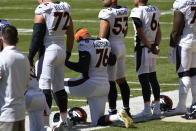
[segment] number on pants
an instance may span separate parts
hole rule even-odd
[[[97,62],[96,67],[100,67],[101,63],[102,63],[103,66],[107,66],[109,56],[108,58],[108,48],[105,49],[96,49],[96,54],[100,54],[99,57],[98,61]]]
[[[155,20],[156,13],[153,13],[153,15],[151,23],[151,30],[154,31],[155,31],[158,25],[156,18]]]
[[[194,24],[195,23],[196,15],[196,7],[194,5],[192,8],[191,6],[191,11],[194,11],[194,15],[190,23],[190,24]]]
[[[65,12],[54,12],[54,17],[58,17],[57,20],[57,21],[53,29],[53,31],[56,31],[57,30],[59,25],[62,18],[62,17],[66,17],[66,20],[64,25],[62,29],[62,30],[66,30],[67,29],[67,25],[70,18],[69,15],[69,13]]]
[[[122,30],[122,32],[125,36],[126,31],[128,27],[128,17],[122,17],[118,18],[115,18],[115,20],[114,27],[117,27],[115,28],[113,28],[112,31],[115,35],[118,35]],[[125,22],[125,28],[123,28],[122,22]]]

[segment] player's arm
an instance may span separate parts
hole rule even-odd
[[[71,16],[70,18],[70,23],[67,30],[66,34],[67,34],[66,49],[66,60],[68,60],[71,55],[72,50],[74,42],[74,35],[73,22]]]
[[[90,60],[90,56],[89,52],[85,51],[79,51],[79,61],[77,63],[68,61],[65,62],[65,65],[69,68],[77,72],[83,73],[84,74],[88,73],[89,69]]]
[[[170,46],[172,47],[176,47],[174,46],[178,45],[178,41],[182,33],[184,26],[184,22],[185,22],[184,18],[184,14],[178,10],[176,10],[174,11],[174,15],[173,26],[172,31],[170,35]]]
[[[141,40],[147,48],[151,49],[151,43],[149,42],[144,34],[142,22],[139,18],[133,17],[132,18],[132,19],[135,25],[137,30],[137,34]]]
[[[45,31],[46,27],[45,22],[43,15],[35,15],[34,21],[33,32],[30,46],[29,51],[29,53],[28,58],[31,66],[33,66],[33,59],[37,52],[43,44],[44,34],[45,36]]]
[[[158,23],[157,31],[156,35],[155,42],[156,45],[160,45],[161,40],[162,36],[161,29],[160,30],[160,25]]]
[[[110,26],[108,21],[103,19],[100,19],[100,28],[98,37],[101,38],[106,38],[108,33],[109,29]]]

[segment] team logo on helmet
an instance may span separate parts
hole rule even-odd
[[[169,97],[165,95],[160,95],[160,110],[163,111],[167,111],[172,109],[173,103],[170,97]],[[153,100],[152,105],[151,107],[154,108],[154,102]]]
[[[77,124],[85,124],[87,119],[87,113],[84,111],[85,110],[79,107],[74,107],[69,110],[68,114],[71,119],[70,120],[72,121],[74,125]]]

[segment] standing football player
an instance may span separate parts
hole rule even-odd
[[[123,102],[123,109],[131,116],[130,112],[128,111],[130,110],[129,106],[130,90],[125,77],[125,65],[126,49],[123,40],[127,33],[128,29],[128,15],[129,9],[124,6],[118,6],[117,4],[117,0],[103,0],[102,3],[104,7],[109,7],[100,11],[98,16],[100,20],[100,25],[99,38],[106,38],[110,41],[111,45],[111,49],[113,60],[117,59],[116,60],[116,63],[114,62],[108,66],[108,70],[110,87],[109,96],[108,94],[109,106],[110,110],[109,113],[112,114],[116,114],[117,112],[116,108],[117,92],[116,85],[115,81],[119,85]]]
[[[114,115],[108,116],[104,116],[106,100],[109,92],[109,86],[107,69],[109,57],[110,52],[111,48],[110,42],[106,39],[102,39],[98,38],[97,39],[93,39],[88,32],[88,30],[83,28],[76,31],[75,38],[78,43],[79,59],[78,63],[71,62],[67,60],[66,61],[65,63],[67,67],[77,72],[78,72],[82,73],[81,78],[77,79],[70,79],[66,82],[65,89],[68,94],[69,95],[77,97],[86,97],[90,108],[91,119],[92,121],[92,125],[96,126],[97,125],[107,125],[111,124],[111,122],[122,120],[127,128],[132,127],[133,123],[132,119],[128,116],[125,110],[123,110],[119,113]]]
[[[159,46],[161,39],[161,32],[159,22],[160,13],[157,7],[151,5],[147,5],[148,0],[135,0],[135,8],[132,9],[130,17],[132,18],[135,32],[135,65],[139,80],[142,87],[142,93],[144,101],[144,110],[140,113],[134,116],[136,118],[147,118],[147,119],[152,117],[152,114],[150,104],[151,90],[150,85],[151,85],[154,97],[155,105],[154,104],[153,115],[160,117],[159,116],[161,115],[160,106],[160,88],[159,84],[157,80],[156,71],[156,57],[159,52]]]
[[[174,10],[174,20],[173,29],[171,33],[170,41],[170,45],[168,54],[171,56],[175,56],[176,54],[176,60],[174,61],[176,64],[176,70],[178,74],[180,80],[179,87],[179,101],[177,106],[175,109],[165,113],[167,115],[180,115],[185,113],[186,111],[186,106],[187,94],[190,87],[191,87],[192,95],[193,98],[192,103],[193,105],[196,101],[196,20],[195,22],[196,16],[196,0],[176,0],[173,5]],[[176,48],[176,50],[175,55],[173,49]]]
[[[70,57],[74,41],[73,26],[72,20],[70,14],[70,5],[65,2],[53,2],[53,0],[37,0],[40,5],[36,8],[35,13],[34,25],[33,29],[33,33],[30,50],[29,59],[32,66],[33,58],[40,47],[41,41],[43,36],[45,49],[41,74],[39,81],[39,86],[43,91],[46,97],[47,103],[51,109],[52,102],[51,91],[52,88],[54,94],[56,98],[56,103],[60,110],[60,116],[61,120],[60,124],[66,124],[67,118],[67,95],[64,89],[64,62],[66,57]],[[67,34],[66,51],[64,45],[64,35]],[[45,122],[46,120],[48,125],[49,114],[45,114]],[[44,26],[46,26],[45,33],[43,33]]]

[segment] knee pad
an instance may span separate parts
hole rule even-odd
[[[179,95],[183,95],[186,94],[186,96],[188,92],[191,85],[191,78],[189,77],[184,77],[180,78],[180,84],[179,91]]]
[[[44,89],[43,92],[45,96],[46,100],[47,103],[49,108],[51,108],[52,104],[52,99],[51,90],[49,89]]]
[[[110,90],[108,95],[109,105],[110,108],[116,108],[117,92],[116,86],[115,82],[111,81],[113,82],[110,82]]]
[[[59,108],[60,112],[64,112],[67,111],[67,105],[68,101],[67,94],[65,91],[66,90],[61,90],[56,92],[55,91],[56,101],[56,102]]]
[[[97,125],[104,126],[110,125],[112,123],[109,119],[109,115],[105,115],[101,117],[100,117],[97,123]]]

